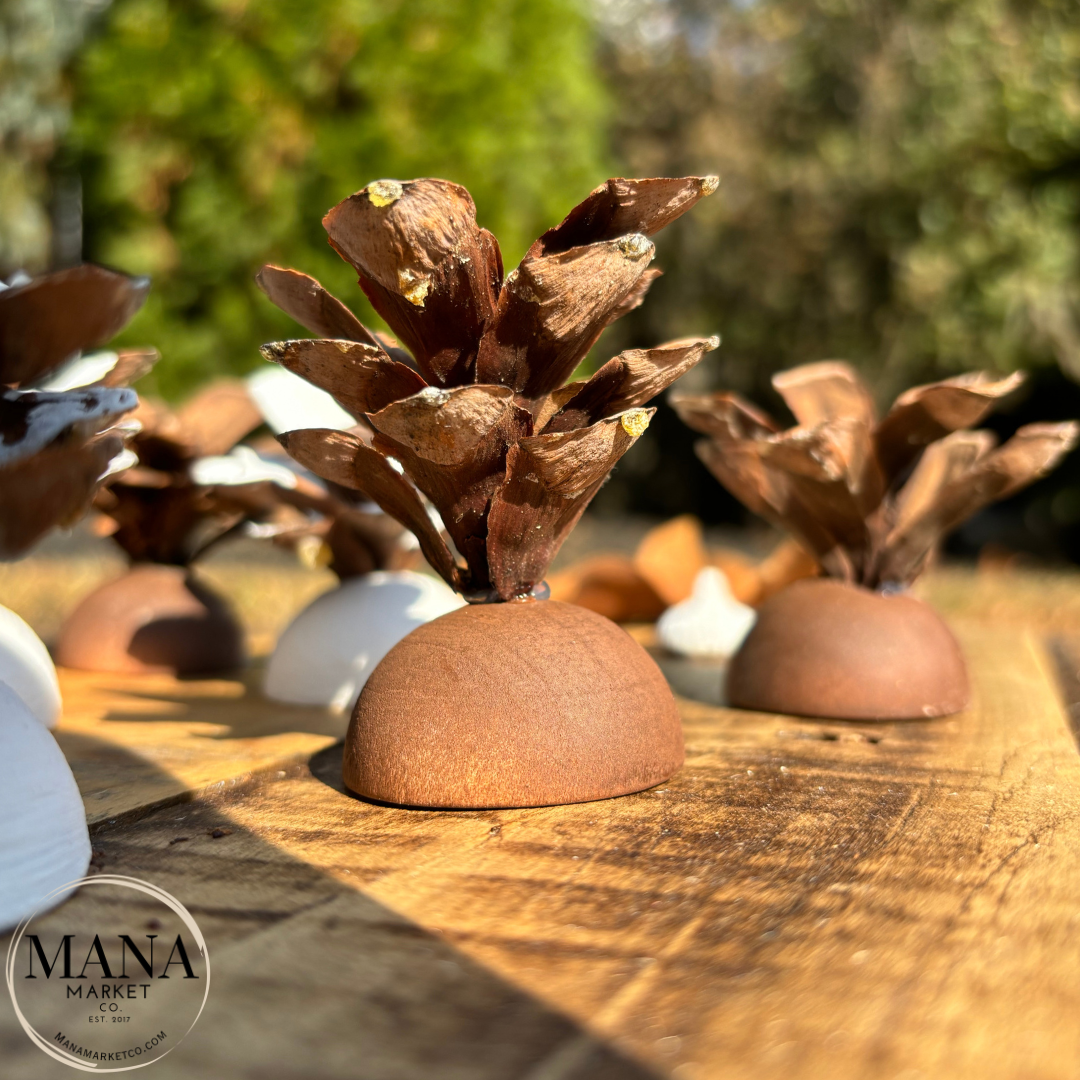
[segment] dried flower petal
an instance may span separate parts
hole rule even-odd
[[[176,413],[159,403],[141,400],[130,421],[131,448],[138,456],[138,466],[127,470],[96,495],[94,505],[113,521],[112,537],[131,558],[184,566],[250,519],[266,520],[280,509],[281,482],[297,483],[293,474],[262,465],[251,449],[227,455],[237,441],[262,421],[240,380],[224,380],[210,385]],[[280,483],[267,483],[272,473]],[[131,391],[100,390],[111,394]],[[117,430],[130,426],[126,420]],[[194,465],[200,460],[205,469]]]
[[[330,553],[329,568],[342,580],[380,570],[406,568],[412,559],[402,546],[401,541],[404,531],[396,519],[384,513],[378,514],[349,509],[336,512],[323,540]]]
[[[501,250],[497,239],[487,228],[480,228],[480,243],[484,254],[484,262],[490,283],[491,294],[496,302],[502,287],[504,271]]]
[[[608,316],[606,325],[610,325],[642,305],[651,286],[664,272],[659,269],[652,268],[645,271],[637,283]]]
[[[530,535],[503,538],[525,570],[549,557],[618,456],[605,452],[593,463],[591,451],[616,436],[627,445],[645,429],[651,412],[638,407],[698,360],[705,342],[675,343],[660,350],[627,353],[590,385],[561,386],[610,321],[638,306],[657,273],[646,270],[655,250],[648,237],[716,187],[715,179],[687,178],[608,182],[538,243],[504,282],[501,252],[493,235],[477,227],[473,203],[465,189],[441,180],[377,181],[335,207],[323,220],[333,247],[358,270],[361,285],[373,305],[414,353],[426,387],[354,350],[326,342],[272,346],[267,354],[330,392],[372,426],[370,445],[361,438],[348,458],[377,453],[405,470],[400,483],[425,495],[438,510],[468,570],[443,573],[466,592],[491,596],[489,514],[506,481],[509,456],[522,467],[535,456],[551,498],[573,501]],[[351,464],[333,463],[340,444],[325,440],[313,449],[290,443],[322,476],[340,472],[339,480],[357,486]],[[581,425],[582,432],[550,432],[529,451],[526,442],[579,394],[575,413],[563,412],[559,426]],[[581,464],[588,492],[561,492],[553,476]],[[499,595],[506,596],[520,574],[505,563],[500,567]],[[372,399],[371,376],[379,374],[378,400]],[[574,441],[592,429],[595,443]],[[519,473],[514,483],[527,484],[532,476]],[[565,462],[555,451],[566,442]]]
[[[986,431],[957,431],[929,445],[925,450],[908,479],[898,493],[893,510],[893,528],[899,536],[905,533],[914,521],[930,513],[945,489],[969,473],[978,461],[995,447],[997,440],[993,433]]]
[[[387,513],[404,525],[415,535],[429,564],[455,589],[462,589],[461,574],[446,543],[432,522],[416,489],[378,449],[366,445],[353,434],[328,429],[305,429],[279,435],[279,442],[296,461],[325,479],[349,488],[362,491]]]
[[[1008,441],[987,457],[993,469],[1006,477],[1006,482],[998,498],[1007,498],[1053,470],[1065,455],[1073,450],[1080,439],[1080,424],[1076,421],[1032,423],[1021,427]]]
[[[123,438],[109,432],[86,438],[70,438],[49,446],[7,468],[0,468],[0,559],[10,559],[22,555],[46,533],[56,525],[70,525],[85,513],[110,463],[123,449]]]
[[[271,265],[264,265],[254,278],[260,288],[272,302],[301,325],[320,338],[335,338],[355,341],[378,347],[379,343],[346,306],[324,289],[316,279],[300,272]]]
[[[979,509],[993,501],[1007,497],[1052,470],[1064,455],[1074,448],[1080,435],[1080,423],[1033,423],[1020,428],[1010,440],[997,449],[979,453],[985,446],[955,435],[941,455],[949,460],[944,466],[933,461],[927,469],[939,469],[949,477],[930,498],[923,497],[903,515],[885,541],[879,574],[880,581],[907,582],[918,574],[938,539]]]
[[[226,453],[241,439],[262,423],[262,416],[241,380],[220,379],[207,386],[177,410],[176,416],[186,445],[198,456],[212,456]]]
[[[778,432],[773,419],[733,394],[715,394],[695,396],[672,396],[672,405],[686,424],[710,436],[715,441],[696,445],[697,454],[713,473],[748,508],[795,535],[822,563],[837,567],[845,578],[857,572],[849,557],[838,554],[841,547],[864,544],[868,535],[863,507],[848,468],[853,460],[862,468],[856,448],[866,429],[859,419]]]
[[[426,385],[421,377],[411,369],[390,359],[380,347],[345,340],[298,339],[264,345],[260,350],[265,359],[279,364],[316,386],[330,393],[353,417],[360,418],[369,412],[377,412],[398,399],[407,397],[423,389]]]
[[[295,461],[321,478],[346,488],[366,491],[362,486],[357,469],[357,457],[364,444],[356,435],[334,429],[307,428],[283,433],[277,437],[278,441]]]
[[[796,428],[768,437],[759,443],[764,461],[785,474],[790,488],[788,501],[784,508],[785,515],[791,512],[792,496],[802,508],[831,538],[834,546],[844,547],[850,552],[866,552],[870,546],[866,512],[852,488],[848,467],[855,452],[853,448],[865,430],[860,420],[848,418],[819,424],[812,429]]]
[[[528,252],[531,257],[568,251],[572,248],[611,239],[631,233],[641,233],[651,236],[678,218],[702,198],[714,192],[720,183],[716,176],[675,178],[633,179],[612,178],[597,188],[558,225],[539,238]]]
[[[488,519],[488,557],[491,582],[502,600],[526,595],[542,579],[559,548],[621,456],[636,442],[635,436],[628,433],[619,416],[576,431],[523,438],[508,452],[506,481],[493,498]]]
[[[338,204],[323,220],[333,248],[357,269],[361,286],[376,310],[412,352],[426,380],[437,385],[459,385],[470,380],[481,334],[494,313],[497,295],[493,282],[500,275],[497,245],[476,226],[474,201],[463,187],[442,180],[422,179],[395,184],[402,194],[389,200],[387,181],[378,181]]]
[[[416,362],[409,352],[400,346],[397,340],[389,334],[378,330],[374,330],[369,332],[377,343],[391,359],[412,369],[416,370]]]
[[[601,367],[575,396],[569,400],[543,430],[552,432],[571,430],[640,405],[654,397],[700,361],[705,352],[716,348],[719,344],[719,337],[704,339],[682,339],[648,350],[627,350]]]
[[[784,517],[790,497],[788,484],[776,469],[768,467],[762,458],[761,441],[779,430],[773,420],[737,395],[726,393],[715,393],[708,395],[671,395],[669,401],[683,422],[693,429],[709,436],[711,440],[695,443],[695,451],[699,458],[720,482],[752,511],[775,523],[783,522],[782,527],[789,527]],[[815,534],[814,550],[821,548],[822,537]]]
[[[223,507],[209,490],[188,484],[153,487],[128,482],[129,474],[121,480],[102,490],[95,499],[95,506],[113,519],[117,525],[111,536],[134,561],[148,561],[181,566],[188,564],[239,525],[244,516],[242,511]]]
[[[639,233],[546,256],[527,257],[505,282],[494,321],[481,342],[476,369],[478,382],[506,385],[531,399],[560,387],[591,348],[607,324],[611,314],[638,283],[654,254],[654,245]]]
[[[149,279],[129,277],[90,263],[39,277],[22,286],[16,286],[0,291],[0,383],[14,385],[38,379],[76,352],[103,344],[116,335],[130,320],[142,305],[149,290]]]
[[[843,418],[858,420],[869,426],[875,421],[875,411],[872,398],[853,368],[849,364],[839,361],[826,361],[800,366],[775,374],[771,381],[795,416],[799,426],[810,427],[823,422]]]
[[[194,449],[187,444],[184,432],[175,414],[162,403],[141,397],[131,418],[141,429],[132,442],[143,466],[166,473],[181,473],[186,471],[187,463],[196,456]]]
[[[1019,371],[999,380],[985,372],[972,372],[938,382],[912,388],[899,396],[874,433],[878,459],[885,476],[891,481],[897,479],[927,445],[951,432],[975,426],[990,412],[997,402],[1019,387],[1025,378]]]
[[[979,421],[996,400],[1019,385],[1019,375],[996,381],[979,373],[913,389],[902,396],[875,430],[871,399],[851,367],[834,361],[781,372],[773,381],[801,425],[780,433],[768,417],[731,395],[673,396],[672,403],[685,423],[710,437],[696,447],[699,455],[718,479],[752,510],[791,532],[816,558],[826,574],[873,588],[888,582],[908,583],[918,575],[937,539],[986,503],[1008,495],[1050,469],[1075,444],[1080,425],[1074,423],[1030,425],[996,451],[992,434],[953,429]],[[896,482],[921,454],[908,482],[897,493]]]
[[[376,432],[374,446],[402,463],[406,474],[437,508],[458,550],[468,562],[472,590],[484,590],[489,584],[485,544],[488,510],[492,496],[504,480],[507,448],[533,430],[529,413],[517,406],[509,388],[493,386],[469,386],[449,391],[430,388],[368,417]]]
[[[534,430],[542,432],[548,423],[586,384],[586,380],[577,380],[530,401],[523,398],[519,398],[519,404],[530,409],[532,413]]]
[[[118,351],[116,364],[112,368],[96,385],[112,388],[127,387],[147,373],[160,360],[160,355],[156,349],[148,348],[144,349],[130,349]]]
[[[684,423],[692,429],[708,436],[749,438],[769,435],[780,430],[776,422],[767,414],[736,394],[719,392],[707,395],[689,395],[672,393],[668,401]]]
[[[821,562],[837,569],[837,575],[852,580],[855,573],[848,559],[839,553],[840,540],[817,516],[816,499],[808,503],[789,475],[763,459],[762,440],[729,433],[727,437],[713,441],[700,441],[694,445],[697,455],[718,480],[747,507],[778,527],[791,533]]]
[[[479,385],[446,390],[428,386],[412,396],[392,403],[369,418],[374,429],[418,456],[437,464],[456,465],[471,460],[488,433],[513,406],[513,393],[506,387]]]
[[[773,479],[761,461],[761,454],[752,442],[724,443],[701,440],[695,443],[695,454],[723,486],[751,511],[771,521],[778,521],[780,511],[786,501],[785,497],[772,491]]]
[[[793,413],[802,429],[824,424],[839,424],[828,439],[842,469],[845,482],[861,514],[868,515],[876,509],[884,495],[885,481],[876,459],[873,432],[876,415],[872,397],[851,365],[838,361],[826,361],[801,366],[773,375],[772,383]]]

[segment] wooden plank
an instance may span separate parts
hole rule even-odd
[[[891,1076],[910,1068],[932,1075],[1067,1076],[1080,1058],[1080,1027],[1075,1023],[1080,835],[1080,765],[1039,648],[1031,642],[970,629],[964,641],[976,665],[978,706],[966,717],[935,724],[831,727],[708,709],[688,709],[691,762],[680,780],[652,793],[610,803],[428,823],[401,812],[365,807],[347,828],[393,822],[404,831],[358,849],[330,840],[325,867],[366,877],[365,892],[424,926],[435,926],[461,950],[656,1067],[711,1076]],[[272,834],[281,849],[319,861],[318,849],[286,829]],[[388,866],[387,845],[407,841],[410,855]],[[312,822],[321,799],[303,813]],[[345,839],[328,820],[329,836]]]
[[[149,808],[188,798],[217,786],[243,782],[257,774],[289,769],[343,736],[348,718],[321,708],[291,706],[269,701],[261,695],[262,665],[256,665],[234,678],[178,680],[167,675],[124,676],[59,669],[64,714],[55,734],[75,772],[91,826],[136,816]]]
[[[959,626],[977,690],[974,709],[952,720],[880,725],[813,723],[684,703],[689,765],[673,782],[639,795],[577,807],[461,813],[408,811],[367,804],[339,789],[340,748],[322,749],[308,770],[157,810],[139,821],[97,831],[101,866],[155,881],[188,903],[205,929],[216,961],[212,1006],[188,1041],[154,1069],[168,1077],[638,1077],[648,1073],[676,1078],[969,1077],[1064,1080],[1080,1067],[1080,990],[1080,763],[1043,646],[1029,630],[970,623]],[[0,1024],[0,1051],[22,1077],[52,1075],[6,1014]],[[54,916],[69,925],[87,914],[89,900],[79,895]]]
[[[184,804],[164,807],[138,820],[101,829],[95,837],[97,867],[151,881],[184,901],[207,937],[214,972],[208,1005],[191,1036],[152,1069],[161,1078],[232,1080],[313,1080],[362,1077],[366,1080],[501,1080],[512,1077],[528,1080],[647,1080],[652,1073],[586,1033],[571,1019],[462,955],[453,945],[366,895],[345,867],[340,875],[290,854],[242,822],[244,807],[269,797],[277,820],[302,831],[310,799],[294,801],[299,788],[352,809],[353,802],[306,774],[248,789],[233,787]],[[114,926],[142,927],[148,915],[139,898],[102,901],[87,890],[44,918],[43,930],[89,936],[106,916]],[[58,1076],[58,1067],[31,1045],[7,1006],[0,1011],[0,1052],[5,1080],[44,1080]],[[324,806],[310,824],[310,838],[317,834]],[[347,846],[364,839],[346,831],[342,837]]]

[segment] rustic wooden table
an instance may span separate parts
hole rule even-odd
[[[935,596],[950,613],[973,670],[975,705],[949,721],[873,725],[818,723],[684,703],[688,764],[670,783],[638,795],[588,805],[515,811],[423,812],[372,805],[345,794],[339,782],[341,717],[269,704],[253,689],[258,678],[190,681],[61,673],[67,712],[57,733],[84,794],[99,869],[148,879],[182,899],[200,923],[215,961],[207,1010],[185,1042],[151,1069],[159,1077],[559,1080],[626,1077],[767,1078],[1068,1078],[1080,1075],[1080,764],[1068,705],[1080,695],[1073,641],[1080,641],[1080,589],[1072,578],[1059,603],[1045,588],[984,590],[972,576],[938,580]],[[71,1075],[30,1045],[5,1001],[0,1014],[0,1074],[15,1079]],[[77,929],[93,902],[79,893],[51,917]]]

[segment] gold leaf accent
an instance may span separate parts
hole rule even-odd
[[[403,191],[402,184],[395,180],[384,179],[371,182],[366,189],[369,200],[375,207],[384,207],[392,204],[402,197]]]
[[[621,415],[620,422],[624,431],[633,438],[639,437],[649,426],[650,417],[647,409],[642,408],[630,409]]]
[[[430,288],[430,278],[408,269],[399,269],[398,274],[399,288],[402,294],[409,302],[418,307],[424,307],[425,300]]]
[[[651,257],[654,247],[645,235],[639,233],[635,233],[619,238],[616,242],[617,249],[628,259],[635,261],[645,257]]]
[[[332,551],[326,541],[316,536],[308,535],[299,538],[296,543],[295,550],[299,562],[306,568],[312,570],[324,568],[330,565],[333,559]]]

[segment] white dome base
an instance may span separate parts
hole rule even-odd
[[[50,893],[85,876],[92,855],[83,802],[70,768],[52,734],[30,712],[20,697],[8,686],[0,682],[0,817],[6,822],[5,839],[0,846],[0,931],[8,930],[35,912]],[[52,898],[50,907],[60,903],[73,890],[68,890]]]
[[[48,728],[54,727],[59,720],[62,704],[56,671],[45,645],[26,622],[10,609],[0,606],[0,681],[5,683],[22,699],[32,715]]]
[[[328,706],[342,711],[351,710],[371,671],[395,644],[417,627],[464,605],[464,601],[439,579],[409,571],[380,571],[348,580],[311,602],[282,633],[268,666],[263,688],[267,697],[287,703]]]

